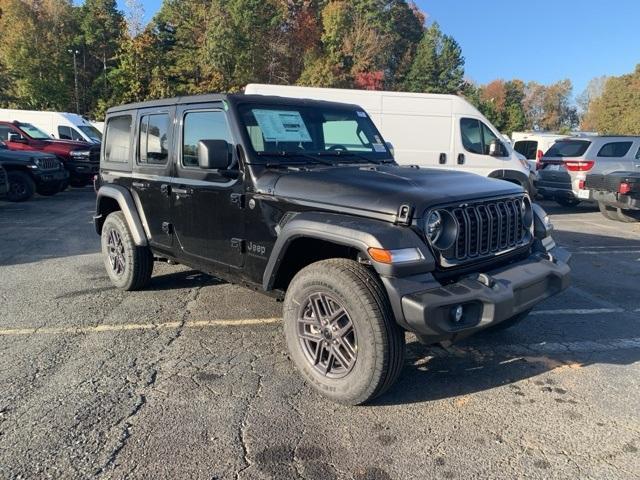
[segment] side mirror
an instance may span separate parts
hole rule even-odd
[[[9,133],[8,140],[9,142],[20,143],[26,143],[26,139],[23,138],[23,137],[16,133]]]
[[[198,141],[198,155],[199,167],[203,169],[209,169],[222,170],[226,169],[230,166],[232,158],[228,142],[224,140],[214,140],[207,139]]]
[[[490,143],[489,148],[489,155],[495,157],[501,157],[505,156],[506,148],[503,144],[502,142],[497,139],[495,139]]]
[[[385,143],[389,151],[391,152],[392,156],[395,156],[394,147],[392,143],[387,141]]]

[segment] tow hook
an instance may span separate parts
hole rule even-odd
[[[484,273],[480,273],[479,275],[478,273],[476,280],[487,287],[492,289],[495,287],[496,283],[495,279],[494,279],[489,275]]]

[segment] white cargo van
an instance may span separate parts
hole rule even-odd
[[[514,150],[505,144],[501,135],[479,111],[463,98],[453,95],[303,87],[256,84],[248,84],[244,93],[333,101],[359,105],[367,112],[385,138],[392,144],[396,161],[401,164],[411,164],[421,166],[463,170],[489,177],[505,179],[530,189],[529,167],[526,161],[519,159]]]
[[[0,121],[7,121],[11,122],[15,121],[32,124],[52,137],[58,139],[83,141],[95,144],[101,143],[102,135],[91,123],[78,114],[62,112],[42,111],[34,111],[11,109],[0,109]]]

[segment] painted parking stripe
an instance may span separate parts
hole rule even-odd
[[[531,312],[530,315],[590,315],[595,314],[618,313],[622,313],[626,311],[618,308],[598,308],[596,309],[569,309],[547,310],[536,310]]]
[[[582,251],[573,251],[572,254],[579,255],[600,255],[607,254],[605,255],[614,254],[635,254],[640,253],[640,250],[609,250],[603,251],[587,250]]]
[[[175,321],[156,324],[107,324],[85,327],[53,327],[31,328],[0,329],[0,336],[15,336],[39,334],[75,334],[143,330],[149,330],[172,329],[180,327],[183,323]],[[189,328],[208,327],[226,327],[243,326],[264,325],[277,323],[281,322],[281,318],[260,318],[256,319],[222,320],[210,320],[188,321],[184,323],[184,326]]]

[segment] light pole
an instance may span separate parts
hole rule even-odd
[[[74,79],[75,100],[76,102],[76,113],[80,114],[79,104],[78,85],[77,66],[77,62],[76,57],[80,52],[74,49],[69,49],[68,52],[74,55],[73,56]]]

